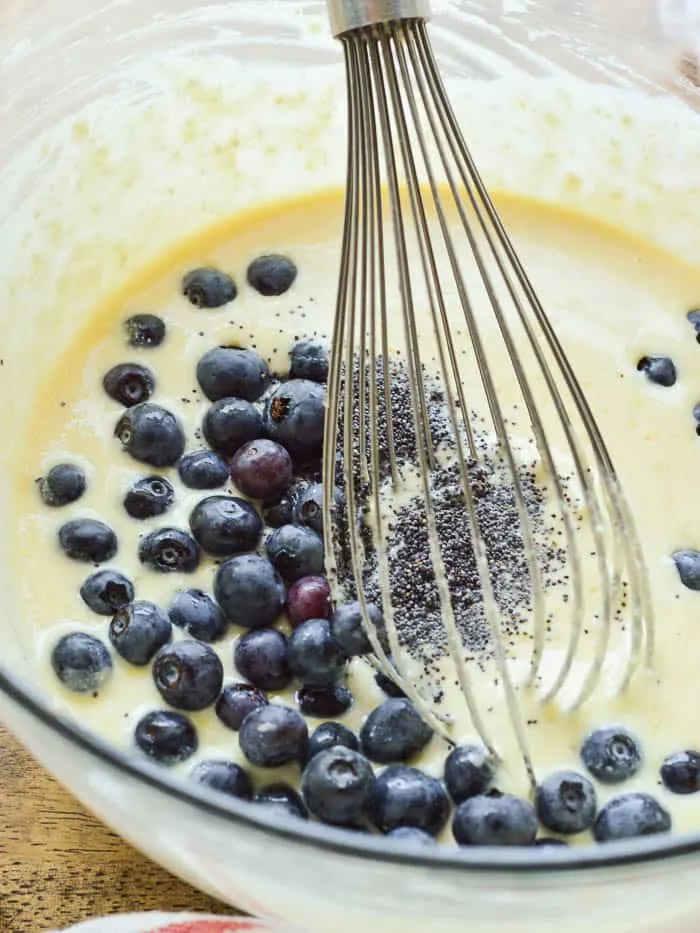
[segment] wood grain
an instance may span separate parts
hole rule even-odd
[[[154,910],[171,911],[185,910],[232,914],[231,910],[176,879],[138,853],[91,816],[56,782],[0,727],[0,933],[39,933],[64,927],[92,917],[118,912]]]

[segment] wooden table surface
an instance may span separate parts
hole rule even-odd
[[[0,727],[0,933],[39,933],[60,928],[98,915],[149,910],[176,911],[185,910],[229,914],[233,912],[173,877],[138,853],[91,816],[56,782]]]

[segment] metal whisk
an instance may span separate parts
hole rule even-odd
[[[335,593],[358,599],[376,666],[400,686],[436,730],[451,740],[451,724],[413,669],[395,580],[400,510],[418,503],[427,550],[420,574],[429,566],[431,599],[438,600],[445,657],[450,659],[476,732],[495,755],[497,743],[487,730],[472,676],[474,664],[493,664],[528,774],[535,779],[518,693],[531,688],[544,703],[568,697],[567,710],[579,708],[597,689],[615,637],[616,690],[625,690],[642,660],[652,663],[653,617],[643,557],[632,518],[604,440],[562,346],[519,259],[464,140],[440,75],[427,30],[429,0],[328,0],[333,33],[342,42],[347,70],[349,147],[342,257],[329,378],[324,457],[324,502],[326,565]],[[480,499],[484,475],[512,505],[525,596],[516,607],[498,577],[504,566],[488,536]],[[456,546],[439,514],[439,471],[449,470],[468,535]],[[477,574],[478,592],[458,593],[452,571],[462,548],[469,551]],[[465,645],[462,615],[479,612],[489,639],[480,653]],[[562,570],[553,581],[544,555],[556,553]],[[369,603],[379,602],[384,618],[383,632],[374,623]],[[528,660],[518,679],[515,658],[525,650]],[[551,637],[564,633],[564,650],[551,648]],[[541,506],[533,520],[533,487]]]

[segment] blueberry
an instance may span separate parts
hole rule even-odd
[[[200,642],[192,640],[183,640],[163,648],[156,657],[153,666],[153,680],[162,697],[169,705],[181,710],[199,711],[211,705],[217,700],[221,691],[223,679],[223,666],[221,660],[212,648]]]
[[[190,528],[196,540],[205,552],[216,557],[226,557],[255,549],[262,533],[262,522],[255,508],[245,500],[235,497],[221,495],[208,497],[200,501],[190,515]]]
[[[331,614],[331,599],[330,588],[326,579],[321,576],[308,576],[298,580],[288,589],[286,608],[287,616],[291,626],[296,627],[310,619],[328,619]]]
[[[182,292],[195,307],[212,309],[218,308],[234,300],[237,296],[237,287],[231,276],[214,268],[206,267],[193,270],[186,274],[182,282]]]
[[[229,468],[227,462],[218,454],[211,450],[203,449],[184,455],[178,462],[177,468],[180,479],[186,487],[196,490],[208,490],[217,488],[225,485],[229,477]]]
[[[250,712],[268,704],[267,696],[258,688],[251,684],[245,683],[236,683],[224,689],[216,704],[216,713],[220,721],[226,726],[234,731],[238,731],[244,719]]]
[[[131,581],[121,573],[113,570],[101,570],[87,578],[82,585],[80,591],[81,598],[91,610],[100,615],[111,616],[118,610],[130,603],[134,597],[134,587]]]
[[[692,310],[687,313],[687,319],[694,328],[696,333],[697,340],[700,344],[700,310]]]
[[[188,589],[177,594],[171,604],[169,610],[170,619],[173,624],[182,629],[191,637],[204,642],[212,643],[223,637],[226,632],[227,625],[220,608],[209,595],[198,589]]]
[[[350,602],[339,606],[331,617],[331,631],[334,639],[348,657],[362,656],[373,651],[372,647],[364,628],[362,611],[359,602]],[[370,620],[375,627],[385,650],[388,650],[383,616],[380,609],[376,605],[368,603],[366,608]]]
[[[456,746],[448,756],[445,763],[444,779],[448,790],[454,802],[458,804],[471,797],[485,793],[494,779],[496,770],[493,758],[483,746],[471,745]]]
[[[170,711],[157,710],[145,715],[138,723],[135,730],[135,741],[140,750],[150,757],[162,764],[171,765],[184,761],[195,753],[198,747],[198,737],[194,726],[186,716]]]
[[[287,707],[278,705],[268,705],[251,712],[244,720],[239,733],[239,741],[242,752],[252,764],[261,767],[276,767],[293,762],[303,762],[306,757],[308,741],[308,731],[305,721],[299,713]]]
[[[152,373],[147,368],[135,363],[126,363],[115,366],[106,373],[103,380],[103,387],[108,396],[120,404],[129,408],[148,401],[155,388],[155,379]]]
[[[305,338],[297,341],[290,352],[290,378],[297,379],[305,379],[320,383],[325,383],[328,377],[329,365],[329,356],[327,343],[323,340],[311,338]]]
[[[695,591],[700,591],[700,551],[691,549],[686,549],[675,552],[672,557],[677,569],[681,582],[689,589]]]
[[[354,699],[352,694],[347,687],[337,684],[322,686],[304,686],[298,691],[297,700],[301,712],[307,716],[317,718],[332,718],[342,715],[350,709]]]
[[[300,795],[290,786],[281,782],[271,784],[264,787],[255,795],[254,802],[275,808],[287,815],[303,819],[308,819],[308,813]]]
[[[143,538],[139,546],[139,558],[141,562],[156,571],[163,573],[179,572],[184,573],[192,573],[197,569],[200,559],[200,552],[197,543],[187,534],[177,529],[171,528],[164,528],[154,531]]]
[[[637,370],[644,373],[649,381],[664,387],[671,387],[677,382],[677,371],[674,363],[670,358],[661,356],[644,356],[637,362]]]
[[[266,690],[281,690],[288,686],[292,678],[288,662],[287,640],[284,635],[274,629],[255,629],[245,634],[237,643],[234,652],[234,664],[239,673],[256,687]]]
[[[592,775],[604,784],[616,784],[626,780],[638,772],[642,764],[642,748],[636,736],[624,727],[612,726],[594,731],[585,739],[581,747],[580,754],[583,764]]]
[[[301,781],[302,795],[309,810],[322,821],[333,824],[347,824],[359,819],[372,795],[375,784],[374,771],[369,761],[359,752],[345,747],[338,746],[319,753],[311,759],[304,770]]]
[[[181,425],[172,413],[155,404],[145,402],[128,409],[120,419],[116,426],[115,433],[125,451],[134,459],[158,468],[174,465],[181,457],[185,448],[185,438]]]
[[[85,493],[87,486],[85,474],[78,466],[71,464],[60,464],[51,468],[47,474],[38,481],[39,493],[44,504],[50,507],[62,507],[76,502]]]
[[[401,826],[388,832],[386,837],[399,843],[424,847],[430,847],[435,845],[436,841],[433,836],[422,830],[411,826]]]
[[[670,814],[654,797],[646,793],[627,793],[611,798],[601,808],[593,829],[594,838],[598,842],[604,842],[663,833],[670,831],[672,823]]]
[[[191,779],[213,790],[241,799],[252,799],[252,787],[250,779],[245,770],[233,762],[221,760],[205,760],[198,763],[190,774]]]
[[[296,279],[298,272],[297,268],[291,260],[284,256],[276,254],[269,254],[258,258],[249,265],[247,272],[247,278],[248,284],[262,295],[268,297],[280,296],[288,291]]]
[[[295,519],[297,523],[309,527],[320,535],[323,535],[323,486],[319,483],[311,483],[299,493],[295,500]]]
[[[280,616],[285,600],[285,592],[283,583],[271,563],[261,556],[249,554],[237,556],[225,562],[217,572],[214,585],[214,595],[229,622],[249,628],[260,628],[269,626]]]
[[[700,753],[693,751],[682,751],[668,756],[664,761],[661,767],[660,772],[663,783],[668,790],[676,794],[692,794],[700,791]]]
[[[112,673],[112,660],[106,647],[99,639],[84,633],[76,632],[62,637],[54,647],[51,656],[52,667],[58,678],[65,687],[74,692],[97,694]]]
[[[112,529],[102,522],[91,519],[77,519],[64,524],[59,530],[58,534],[60,546],[69,558],[80,561],[98,564],[112,559],[117,552],[118,546],[117,538]]]
[[[308,758],[310,759],[321,752],[337,746],[341,746],[359,752],[359,741],[355,733],[341,723],[333,722],[323,722],[316,728],[310,738],[308,748]]]
[[[408,826],[420,829],[434,836],[444,828],[450,812],[450,803],[443,783],[417,769],[403,765],[392,765],[384,770],[377,779],[368,810],[372,823],[384,833],[403,826]]]
[[[244,495],[257,499],[269,499],[285,491],[293,479],[293,469],[291,457],[286,449],[276,442],[267,438],[248,442],[237,451],[231,463],[231,476],[236,486]]]
[[[162,319],[152,314],[146,313],[141,313],[132,316],[126,320],[125,327],[129,344],[134,347],[154,348],[162,344],[166,335],[166,325]]]
[[[499,795],[491,794],[472,797],[460,804],[455,813],[452,828],[454,837],[459,845],[502,846],[524,846],[531,845],[536,837],[538,826],[537,818],[532,806],[525,801],[508,794]]]
[[[261,509],[263,518],[265,524],[272,528],[278,528],[284,525],[293,523],[294,519],[294,496],[288,492],[279,497],[265,501],[262,505]]]
[[[270,381],[270,375],[267,363],[255,350],[236,347],[216,347],[204,354],[197,366],[197,378],[202,390],[209,400],[213,402],[227,398],[234,397],[251,402],[256,401],[266,390]]]
[[[117,612],[112,619],[109,630],[110,641],[119,655],[131,664],[138,666],[146,666],[161,648],[171,640],[172,628],[168,614],[152,602],[140,600],[131,603]]]
[[[427,745],[434,732],[422,719],[420,715],[407,699],[389,699],[376,708],[368,717],[362,727],[360,735],[362,750],[372,760],[379,763],[388,763],[407,760]]]
[[[378,671],[375,675],[375,682],[380,689],[388,696],[392,698],[405,698],[406,694],[402,688],[390,678],[381,671]]]
[[[314,532],[309,529],[293,525],[285,525],[273,532],[266,540],[267,554],[278,572],[286,582],[292,583],[306,576],[317,575],[324,571],[324,553],[322,539]]]
[[[266,400],[264,414],[264,425],[269,436],[284,445],[295,458],[302,459],[309,459],[320,454],[322,446],[324,427],[324,388],[311,380],[293,379],[280,384]]]
[[[208,409],[203,421],[203,433],[206,440],[213,449],[226,458],[232,457],[241,446],[264,435],[262,415],[251,403],[243,399],[231,398],[223,398],[213,403]]]
[[[535,804],[540,822],[549,830],[566,835],[579,833],[590,829],[595,820],[597,809],[597,799],[594,786],[586,777],[574,771],[565,770],[554,773],[541,782],[536,791]]]
[[[171,507],[175,498],[175,492],[169,481],[163,477],[157,476],[150,476],[137,480],[131,487],[124,498],[124,507],[128,515],[135,519],[141,520],[162,515]]]
[[[288,655],[289,665],[294,675],[307,685],[327,685],[335,682],[344,666],[346,658],[333,639],[328,620],[322,619],[312,619],[303,623],[292,632],[288,642]]]

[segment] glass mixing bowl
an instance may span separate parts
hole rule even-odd
[[[207,57],[224,55],[240,65],[267,69],[274,82],[278,63],[297,66],[310,88],[319,69],[342,69],[339,49],[328,37],[323,4],[290,0],[227,0],[221,3],[178,0],[2,0],[0,11],[0,288],[2,414],[4,430],[0,491],[2,514],[9,515],[11,438],[20,430],[39,374],[99,298],[169,243],[174,229],[182,236],[249,200],[275,195],[262,181],[260,190],[236,194],[236,204],[207,185],[208,163],[203,165],[199,183],[179,190],[175,163],[166,161],[168,142],[151,126],[150,137],[111,139],[115,149],[95,147],[91,172],[65,173],[88,131],[79,116],[83,108],[98,108],[107,132],[116,101],[137,111],[162,93],[145,66],[152,62],[167,70],[176,60],[196,58],[205,74]],[[3,540],[2,578],[4,598],[0,660],[0,715],[21,741],[87,806],[136,847],[195,886],[246,911],[286,919],[312,930],[354,933],[358,930],[493,933],[597,930],[601,933],[692,933],[700,923],[700,836],[643,840],[575,851],[542,851],[535,863],[527,851],[451,850],[401,853],[381,840],[287,821],[245,804],[221,802],[116,749],[61,716],[40,686],[24,640],[21,593],[14,597],[7,540]],[[639,86],[651,94],[682,96],[694,104],[696,67],[693,3],[643,0],[501,0],[490,2],[437,2],[433,36],[446,73],[491,79],[516,72],[542,77],[568,71],[591,83]],[[337,138],[326,161],[308,169],[318,183],[343,183],[343,141]],[[216,97],[216,87],[193,82],[191,94]],[[77,292],[71,273],[78,265],[89,292]],[[243,157],[255,158],[255,141],[240,142]],[[138,158],[147,144],[156,149],[144,163]]]

